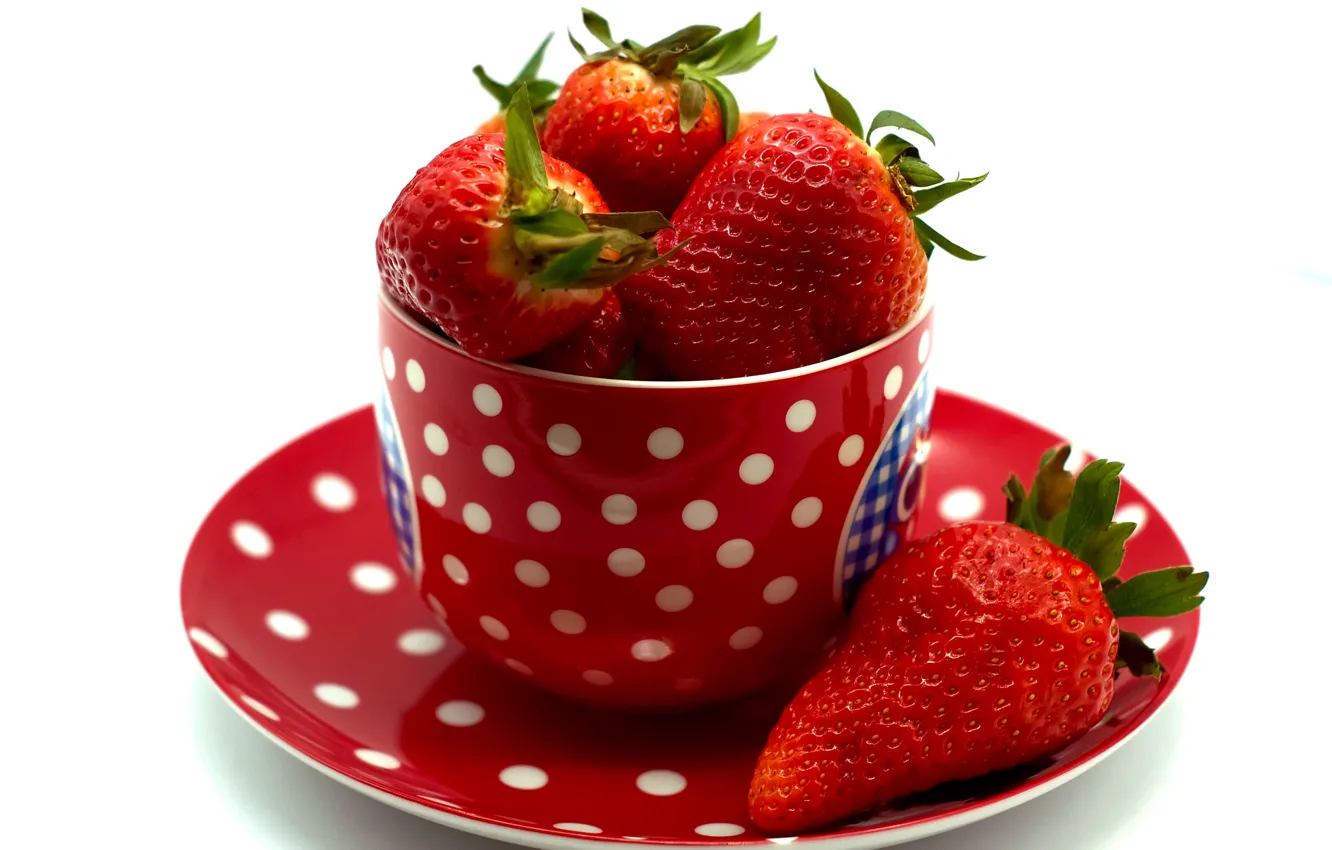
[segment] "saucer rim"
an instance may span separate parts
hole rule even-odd
[[[186,637],[209,681],[227,703],[263,736],[320,773],[383,804],[449,828],[513,845],[554,850],[588,850],[613,844],[634,844],[669,850],[697,850],[704,847],[755,847],[773,844],[819,845],[820,850],[868,850],[914,841],[975,823],[1013,808],[1053,790],[1090,770],[1138,734],[1171,698],[1191,661],[1201,627],[1200,610],[1187,613],[1196,620],[1181,660],[1159,685],[1160,691],[1118,734],[1042,777],[999,794],[970,801],[953,810],[933,813],[903,821],[848,827],[833,833],[780,837],[750,832],[734,838],[710,838],[681,842],[602,835],[573,836],[554,827],[538,825],[518,826],[496,817],[475,813],[455,813],[446,806],[436,807],[418,802],[300,751],[258,722],[218,678],[202,649],[189,639],[187,622],[183,622]],[[250,466],[217,498],[200,524],[187,550],[185,565],[192,561],[199,534],[223,501],[259,468],[325,429],[356,417],[373,415],[373,404],[364,404],[328,418],[286,440]],[[989,411],[1066,442],[1072,442],[1029,418],[966,393],[940,386],[936,395]],[[1164,514],[1144,492],[1137,499],[1168,522]],[[182,568],[179,602],[183,621],[186,570]],[[1180,546],[1188,559],[1186,546],[1176,533]]]

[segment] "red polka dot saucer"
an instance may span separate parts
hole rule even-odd
[[[536,689],[464,650],[420,599],[397,565],[397,543],[379,491],[374,412],[369,406],[326,424],[285,446],[253,469],[220,500],[200,527],[187,557],[182,580],[183,624],[205,671],[229,704],[274,742],[320,771],[387,804],[459,830],[530,847],[569,848],[621,843],[681,846],[807,844],[842,850],[893,845],[972,823],[1051,790],[1093,766],[1130,738],[1163,704],[1187,666],[1198,633],[1199,612],[1125,628],[1145,629],[1169,673],[1159,682],[1131,677],[1119,683],[1109,714],[1096,728],[1045,763],[972,782],[944,785],[849,825],[798,838],[760,835],[746,821],[746,793],[752,765],[785,701],[780,691],[689,714],[648,715],[589,708]],[[1061,438],[1005,412],[939,389],[933,414],[928,491],[921,505],[919,535],[959,518],[1003,518],[999,484]],[[1121,490],[1121,518],[1138,521],[1122,574],[1190,562],[1164,517],[1126,480]]]

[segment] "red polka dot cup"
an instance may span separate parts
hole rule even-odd
[[[934,392],[927,373],[934,310],[928,302],[901,331],[860,351],[809,367],[745,379],[656,383],[582,378],[476,359],[424,328],[381,292],[379,312],[383,386],[376,408],[385,496],[402,563],[424,599],[469,650],[548,691],[600,706],[662,710],[724,701],[773,685],[816,657],[836,634],[859,585],[911,532],[923,491]]]

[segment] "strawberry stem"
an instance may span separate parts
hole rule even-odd
[[[1113,521],[1120,490],[1121,463],[1098,459],[1088,464],[1075,476],[1064,468],[1072,450],[1066,443],[1043,453],[1029,493],[1015,474],[1001,488],[1007,501],[1007,521],[1034,533],[1067,550],[1098,574],[1107,603],[1116,617],[1169,617],[1195,610],[1205,599],[1200,594],[1209,579],[1208,572],[1197,572],[1190,566],[1180,566],[1141,573],[1123,581],[1116,576],[1125,554],[1127,541],[1137,524]],[[1126,667],[1135,675],[1159,676],[1163,670],[1153,651],[1135,633],[1122,632],[1117,666]]]
[[[913,219],[916,234],[929,259],[936,246],[957,258],[970,261],[980,260],[985,257],[956,245],[918,217],[948,198],[967,190],[984,181],[988,173],[972,178],[962,178],[946,184],[941,175],[921,159],[918,148],[900,136],[889,132],[874,148],[887,168],[895,190]],[[902,113],[892,110],[883,110],[877,114],[866,132],[852,104],[839,92],[823,80],[816,69],[813,74],[824,94],[831,116],[856,136],[869,144],[873,133],[881,128],[894,128],[916,133],[934,144],[934,137],[918,122]],[[935,187],[918,193],[914,191],[914,187]]]
[[[535,117],[543,115],[554,102],[556,94],[560,87],[557,82],[537,78],[547,48],[555,33],[548,34],[514,79],[508,84],[500,83],[489,76],[480,64],[473,67],[472,71],[484,89],[496,99],[502,112],[507,110],[520,85],[526,84],[531,101],[530,108]]]
[[[761,14],[756,14],[744,27],[724,33],[718,27],[699,25],[687,27],[647,46],[629,39],[616,42],[605,18],[590,10],[582,9],[584,27],[607,49],[589,54],[570,32],[569,38],[576,51],[589,63],[617,59],[636,62],[659,77],[682,80],[679,124],[682,133],[688,133],[701,117],[706,107],[706,93],[710,91],[718,101],[727,142],[734,137],[739,122],[739,109],[733,93],[719,78],[749,70],[770,53],[776,42],[776,37],[760,43]]]
[[[667,262],[674,252],[659,257],[651,235],[672,225],[662,214],[650,211],[609,214],[584,214],[581,202],[571,194],[551,187],[539,144],[526,83],[520,83],[510,102],[505,134],[506,192],[499,214],[511,224],[515,248],[532,263],[532,282],[546,289],[591,288],[607,287],[645,268]]]

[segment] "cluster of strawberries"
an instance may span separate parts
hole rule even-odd
[[[710,26],[690,26],[652,44],[614,40],[606,20],[584,9],[582,22],[605,49],[591,54],[570,37],[584,61],[561,85],[537,78],[550,35],[511,84],[498,83],[479,66],[474,71],[502,108],[474,134],[449,146],[414,176],[397,198],[378,231],[377,258],[385,288],[402,306],[474,356],[580,375],[651,380],[697,380],[756,375],[806,365],[846,354],[891,334],[914,314],[925,293],[927,261],[935,246],[963,259],[981,259],[941,236],[919,217],[938,203],[983,181],[984,176],[947,182],[922,159],[917,145],[890,131],[871,146],[871,135],[882,129],[902,130],[934,142],[923,126],[897,111],[880,111],[865,130],[851,105],[816,74],[832,115],[743,113],[721,77],[749,70],[771,52],[776,38],[760,41],[760,15],[729,33]]]

